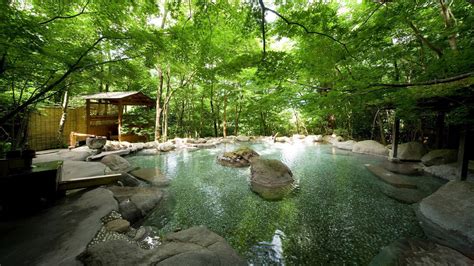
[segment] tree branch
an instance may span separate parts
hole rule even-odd
[[[83,69],[91,67],[93,67],[106,64],[118,62],[130,60],[138,57],[139,56],[135,56],[133,57],[119,58],[117,59],[109,60],[97,63],[94,63],[90,64],[80,67],[76,68],[79,69]]]
[[[410,27],[414,31],[415,35],[433,51],[437,54],[438,58],[441,58],[443,55],[443,53],[441,49],[437,47],[424,37],[418,28],[414,25],[412,21],[408,21],[408,23]]]
[[[64,74],[55,81],[42,89],[35,95],[34,95],[20,105],[15,108],[0,118],[0,126],[3,125],[10,119],[23,110],[29,105],[38,101],[47,93],[51,91],[58,85],[66,79],[71,74],[81,68],[77,68],[77,67],[84,57],[96,46],[103,40],[107,37],[100,37],[87,49],[79,56],[75,63],[70,66]]]
[[[46,21],[40,23],[38,24],[43,25],[51,22],[57,19],[68,19],[76,17],[80,15],[84,14],[85,10],[87,7],[90,1],[91,0],[88,0],[85,5],[84,5],[79,13],[69,16],[56,16]]]
[[[379,8],[383,6],[385,2],[381,2],[383,3],[379,3],[379,4],[369,15],[365,20],[358,28],[360,28],[365,25],[368,21],[374,14]]]
[[[470,73],[466,73],[452,77],[447,78],[443,79],[436,79],[428,81],[411,83],[407,83],[391,84],[382,83],[370,84],[367,88],[373,87],[377,87],[379,86],[396,88],[409,87],[416,86],[431,85],[447,83],[460,80],[465,79],[471,76],[474,76],[474,72],[468,72]]]
[[[343,43],[330,35],[329,35],[325,33],[315,31],[311,31],[305,26],[304,25],[297,22],[291,21],[286,18],[276,11],[267,7],[264,6],[263,1],[264,0],[259,0],[259,1],[262,8],[263,17],[265,11],[269,11],[273,13],[283,20],[289,25],[294,25],[298,26],[304,30],[307,34],[314,34],[322,36],[328,38],[337,43],[341,45],[347,53],[348,54],[352,57],[352,56],[347,47],[346,44]],[[264,37],[264,41],[265,43],[265,39]]]

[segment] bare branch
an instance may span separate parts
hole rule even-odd
[[[87,7],[90,1],[91,0],[88,0],[85,5],[84,5],[79,13],[69,16],[56,16],[46,21],[40,23],[38,24],[43,25],[51,22],[57,19],[68,19],[76,17],[81,15],[84,14],[85,10]]]

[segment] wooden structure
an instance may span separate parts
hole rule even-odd
[[[124,108],[127,106],[144,106],[153,107],[155,103],[152,99],[140,92],[107,92],[89,95],[83,97],[86,101],[86,134],[106,136],[110,139],[115,139],[121,141],[127,140],[122,133]]]

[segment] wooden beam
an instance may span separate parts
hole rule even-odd
[[[398,152],[399,132],[400,122],[400,118],[396,117],[393,125],[392,138],[392,148],[393,154],[392,158],[397,160]]]
[[[468,145],[469,135],[469,131],[465,129],[463,129],[460,133],[459,145],[458,152],[458,179],[464,182],[467,178],[468,170],[469,156],[468,152],[469,150]]]
[[[90,123],[90,104],[91,104],[89,99],[86,99],[86,133],[89,133]]]
[[[118,140],[121,141],[122,128],[123,112],[123,106],[121,102],[119,102],[117,106],[118,106]]]

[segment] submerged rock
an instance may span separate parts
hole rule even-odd
[[[438,150],[433,150],[424,155],[421,159],[422,163],[427,166],[439,165],[453,163],[457,161],[458,151],[454,149],[436,149]]]
[[[161,245],[151,250],[146,250],[124,240],[114,240],[100,243],[89,248],[78,257],[85,265],[189,265],[247,265],[223,238],[204,227],[193,227],[186,230],[168,234]]]
[[[374,155],[387,156],[389,151],[388,150],[385,146],[373,140],[364,140],[366,141],[361,141],[356,143],[353,147],[352,152],[359,153],[370,154]]]
[[[140,168],[142,169],[135,170],[131,172],[132,175],[151,184],[152,185],[160,187],[169,185],[170,182],[168,178],[157,168]]]
[[[401,160],[408,161],[420,161],[422,157],[426,154],[427,150],[421,143],[417,142],[409,142],[398,145],[397,152],[397,158]],[[390,150],[389,157],[393,158],[393,152],[394,151]]]
[[[378,255],[373,258],[369,265],[373,266],[386,265],[467,265],[473,265],[474,261],[468,258],[457,251],[450,248],[439,245],[429,241],[418,239],[401,239],[403,240],[398,240],[383,248]]]
[[[282,198],[291,191],[294,187],[295,180],[291,171],[285,164],[277,160],[256,158],[251,163],[251,175],[250,184],[251,190],[255,192],[265,199],[272,200],[277,200]]]
[[[235,167],[244,167],[249,166],[252,159],[259,156],[259,154],[253,150],[247,147],[243,147],[231,152],[226,152],[222,155],[217,157],[217,160],[221,165]]]
[[[436,192],[422,200],[416,209],[416,214],[426,235],[432,240],[443,245],[456,249],[472,259],[474,258],[474,182],[466,181],[451,181],[436,191]]]

